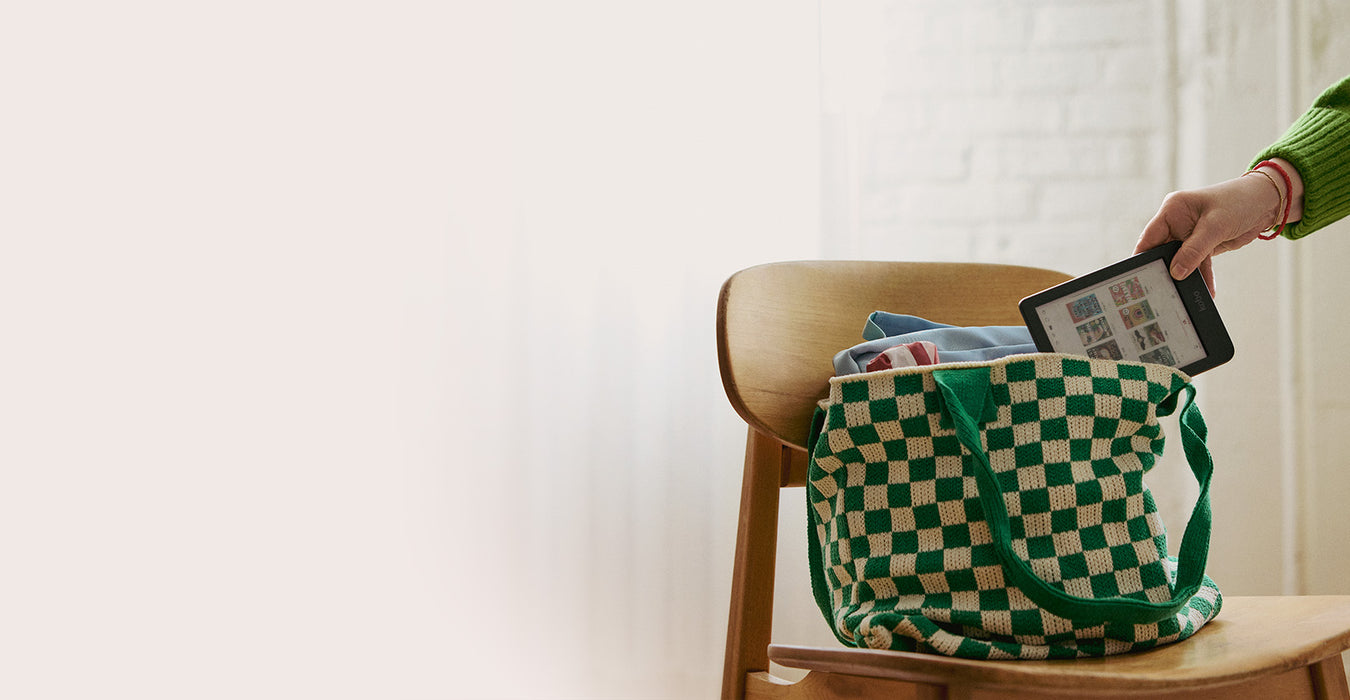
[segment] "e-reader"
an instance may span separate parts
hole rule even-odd
[[[1094,358],[1135,361],[1173,366],[1192,376],[1231,360],[1235,349],[1206,286],[1198,271],[1179,281],[1172,278],[1168,270],[1181,242],[1175,241],[1131,257],[1030,296],[1020,301],[1019,308],[1038,350],[1083,355]]]

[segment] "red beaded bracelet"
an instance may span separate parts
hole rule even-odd
[[[1292,202],[1292,181],[1287,172],[1278,164],[1270,160],[1266,160],[1259,163],[1245,174],[1256,172],[1263,166],[1269,166],[1278,172],[1285,184],[1286,195],[1282,197],[1284,206],[1282,216],[1278,226],[1273,226],[1265,231],[1274,231],[1268,235],[1257,234],[1261,240],[1271,240],[1279,236],[1288,221]]]

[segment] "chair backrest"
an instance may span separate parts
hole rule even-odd
[[[1016,304],[1021,298],[1069,279],[1066,275],[1051,270],[998,264],[849,261],[805,261],[766,264],[737,272],[722,287],[718,306],[717,335],[719,362],[724,386],[732,405],[749,425],[787,444],[802,448],[807,438],[815,402],[824,397],[835,353],[862,341],[861,332],[867,315],[877,310],[908,314],[951,325],[1020,325],[1022,320]]]

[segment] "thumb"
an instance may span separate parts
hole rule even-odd
[[[1195,227],[1191,234],[1182,241],[1182,245],[1174,255],[1170,270],[1173,278],[1179,280],[1183,279],[1191,274],[1206,260],[1210,258],[1219,241],[1213,240],[1218,232],[1215,226],[1205,226],[1206,222],[1202,220]]]

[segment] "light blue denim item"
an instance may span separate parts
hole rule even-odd
[[[938,347],[938,359],[944,363],[994,360],[1009,355],[1038,352],[1028,330],[1023,326],[1001,326],[961,327],[942,324],[913,316],[877,311],[868,317],[863,334],[865,342],[838,353],[834,358],[835,373],[839,376],[864,372],[868,363],[883,351],[896,345],[918,341],[930,341]]]

